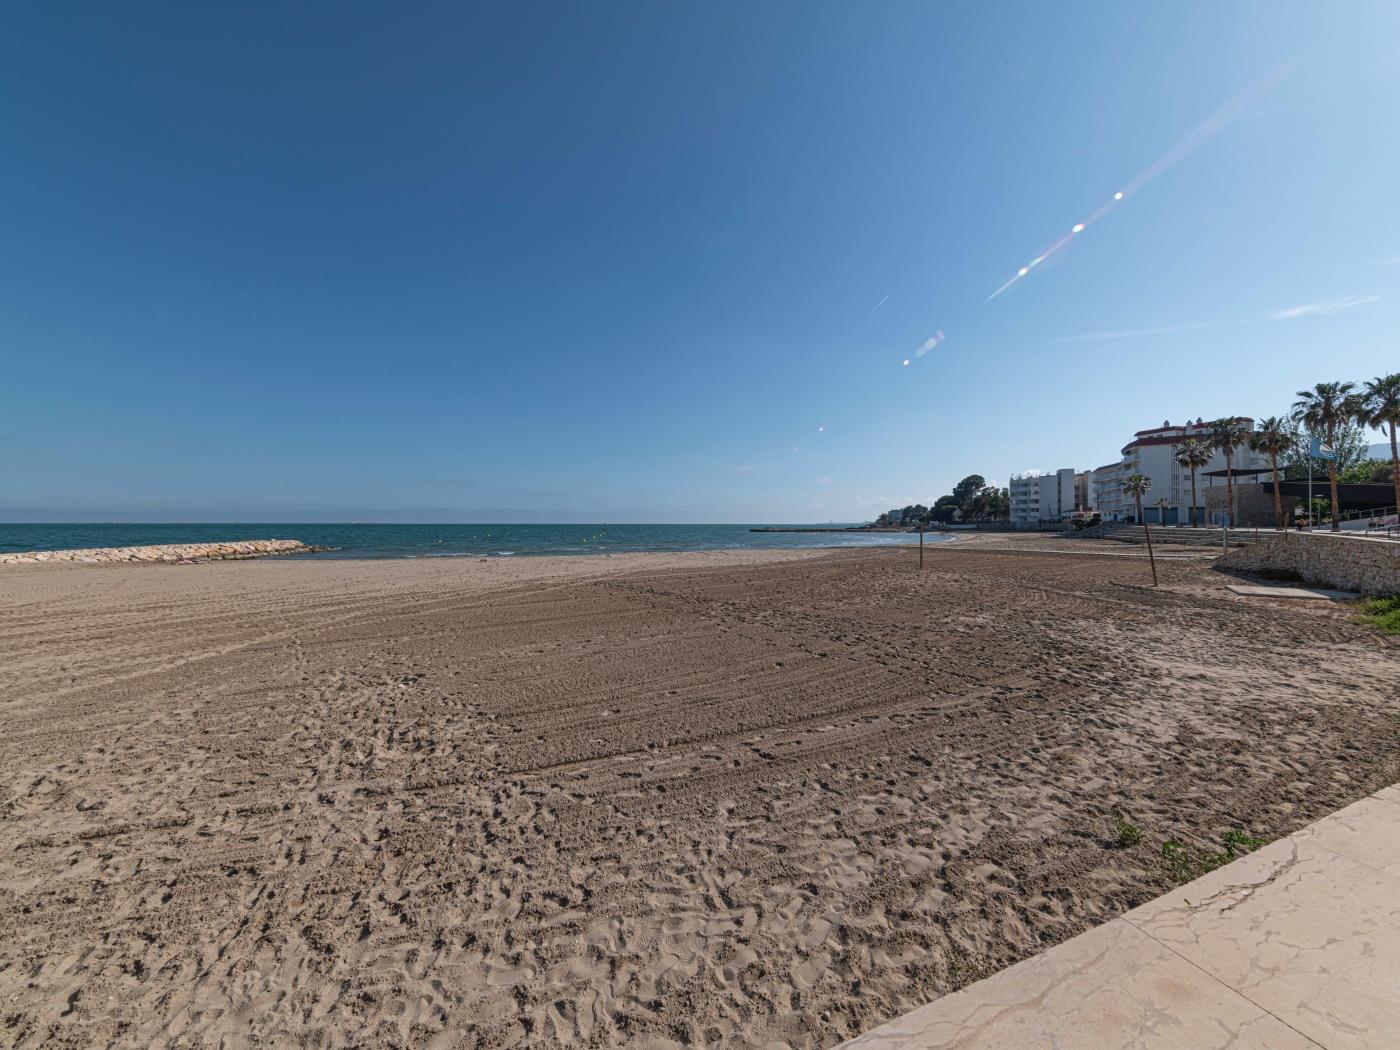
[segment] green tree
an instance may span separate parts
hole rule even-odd
[[[1354,395],[1355,384],[1348,382],[1320,382],[1312,390],[1298,390],[1292,411],[1293,418],[1302,424],[1312,433],[1321,436],[1329,446],[1335,446],[1338,433],[1357,418],[1362,412],[1360,404]],[[1328,460],[1330,491],[1331,527],[1334,532],[1340,531],[1338,480],[1338,460]]]
[[[931,520],[944,524],[952,522],[958,518],[960,511],[957,500],[950,494],[939,497],[930,513]]]
[[[973,501],[976,496],[986,485],[986,480],[982,475],[973,474],[964,478],[955,485],[951,494],[956,504],[966,519],[972,517],[974,512]]]
[[[1151,490],[1152,482],[1150,478],[1140,473],[1134,473],[1126,479],[1123,486],[1124,492],[1133,497],[1135,501],[1138,520],[1142,522],[1145,532],[1154,586],[1157,586],[1157,576],[1155,568],[1155,558],[1151,545],[1150,530],[1143,514],[1142,503],[1142,498]]]
[[[1173,455],[1179,465],[1189,470],[1191,479],[1191,511],[1190,516],[1192,525],[1199,524],[1197,520],[1197,471],[1207,465],[1213,456],[1213,450],[1210,445],[1194,438],[1189,438],[1180,445],[1175,448]]]
[[[1397,446],[1397,432],[1400,428],[1400,372],[1380,377],[1366,383],[1361,394],[1362,414],[1366,424],[1388,433],[1391,452],[1391,475],[1394,487],[1396,506],[1400,509],[1400,450]]]
[[[1140,473],[1134,473],[1127,478],[1124,483],[1124,492],[1134,498],[1136,507],[1137,519],[1145,524],[1142,507],[1142,498],[1152,489],[1152,481],[1149,477]]]
[[[1338,429],[1334,446],[1339,477],[1342,472],[1369,460],[1369,445],[1365,427],[1360,421],[1363,417],[1363,408],[1360,398],[1356,397],[1352,402],[1356,414],[1354,421],[1348,422]]]
[[[1276,529],[1283,529],[1282,497],[1280,487],[1279,457],[1287,454],[1295,440],[1289,430],[1287,420],[1271,415],[1260,422],[1257,430],[1251,433],[1248,439],[1249,447],[1253,450],[1269,456],[1271,466]]]
[[[1393,480],[1393,468],[1391,463],[1379,460],[1369,460],[1339,472],[1339,482],[1343,484],[1373,484],[1390,485]]]
[[[1287,417],[1289,434],[1292,442],[1289,450],[1284,457],[1283,480],[1305,480],[1309,475],[1309,436],[1306,430],[1290,413]]]
[[[1235,510],[1233,476],[1233,458],[1236,449],[1247,444],[1251,430],[1241,417],[1226,417],[1210,421],[1207,425],[1210,431],[1210,440],[1212,445],[1223,453],[1226,461],[1227,483],[1227,527],[1233,527],[1235,523]]]
[[[988,485],[977,492],[972,499],[972,507],[974,515],[978,520],[1000,520],[1009,516],[1009,490]]]
[[[1353,422],[1349,422],[1337,429],[1335,441],[1331,446],[1337,455],[1337,465],[1339,481],[1349,469],[1368,461],[1368,447],[1365,428]],[[1296,442],[1283,459],[1286,465],[1283,475],[1285,480],[1306,480],[1316,468],[1316,463],[1310,455],[1311,439],[1315,437],[1326,443],[1326,437],[1322,434],[1313,434],[1295,420],[1289,428]]]

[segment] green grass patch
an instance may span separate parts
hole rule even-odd
[[[1362,607],[1362,617],[1363,621],[1385,632],[1400,634],[1400,594],[1388,597],[1372,599],[1365,602]]]
[[[1193,851],[1180,843],[1170,840],[1164,843],[1161,850],[1162,856],[1177,882],[1188,882],[1264,845],[1265,840],[1250,836],[1241,829],[1231,829],[1222,836],[1222,851]]]
[[[1142,829],[1122,815],[1114,815],[1114,826],[1116,843],[1122,848],[1128,848],[1136,845],[1142,840],[1143,834]]]

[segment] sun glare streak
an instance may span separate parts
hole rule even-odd
[[[1074,224],[1070,233],[1062,236],[988,296],[987,302],[995,299],[1029,274],[1031,270],[1054,255],[1124,200],[1185,159],[1245,114],[1249,108],[1278,86],[1292,71],[1292,63],[1285,63],[1247,86],[1195,127],[1082,221]]]
[[[996,299],[1054,258],[1095,224],[1147,186],[1152,181],[1189,157],[1197,150],[1249,112],[1252,107],[1272,91],[1291,73],[1293,66],[1289,63],[1278,67],[1247,86],[1198,124],[1137,175],[1101,199],[1101,203],[1063,232],[1021,266],[987,298],[987,302]],[[945,342],[946,332],[939,330],[912,353],[899,359],[900,367],[907,369]],[[1275,319],[1298,316],[1313,312],[1322,312],[1328,303],[1279,312]],[[821,449],[828,449],[824,438],[821,445],[809,445],[805,461],[811,456],[821,457]],[[879,310],[891,300],[891,295],[887,294],[869,309],[870,315]],[[826,435],[827,424],[818,424],[815,431],[819,435]],[[795,456],[803,450],[795,444],[791,450]]]

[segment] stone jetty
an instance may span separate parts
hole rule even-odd
[[[177,563],[183,561],[219,559],[244,559],[262,556],[312,552],[329,548],[309,546],[297,540],[279,539],[267,539],[217,543],[177,544],[108,548],[0,553],[0,565],[70,562],[94,563],[141,562]]]

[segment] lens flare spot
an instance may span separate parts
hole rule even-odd
[[[1114,201],[1121,201],[1124,195],[1121,191],[1114,193]]]
[[[820,433],[825,431],[825,426],[820,424],[816,430]]]
[[[943,331],[939,330],[934,336],[925,341],[912,357],[921,358],[930,351],[934,349],[944,341],[946,337]]]
[[[1023,276],[1027,275],[1029,271],[1029,267],[1023,267],[1018,270],[1018,276]]]
[[[906,367],[910,366],[912,360],[906,357],[902,362],[902,366]]]
[[[1072,227],[1072,233],[1076,234],[1081,233],[1085,229],[1085,225],[1082,223],[1078,223]]]

